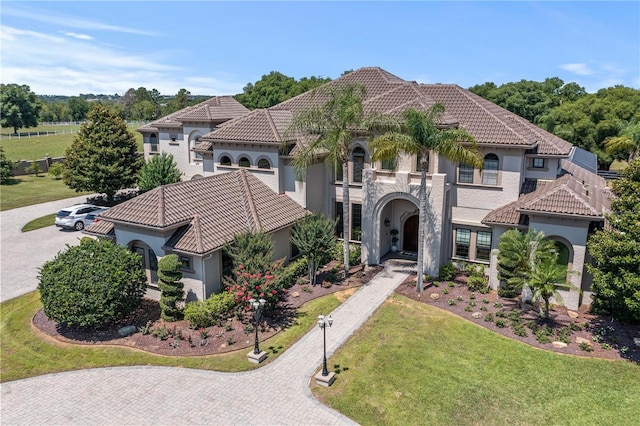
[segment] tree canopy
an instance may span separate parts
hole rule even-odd
[[[640,323],[640,196],[640,159],[634,159],[622,173],[622,178],[612,183],[612,191],[618,197],[611,203],[612,213],[606,217],[610,226],[593,234],[587,242],[587,247],[594,260],[593,265],[587,265],[589,271],[593,276],[593,295],[592,310],[597,313],[606,314],[627,321]]]
[[[113,196],[118,190],[131,187],[136,183],[136,175],[143,162],[142,157],[136,152],[137,148],[135,137],[127,128],[126,123],[112,110],[97,104],[88,115],[88,121],[83,123],[72,144],[66,151],[66,156],[63,180],[67,186],[78,191],[91,191],[106,194],[109,201],[113,201]]]
[[[293,229],[291,239],[302,255],[306,257],[308,266],[309,280],[312,285],[316,285],[316,277],[317,271],[322,261],[330,258],[336,243],[335,228],[336,224],[334,220],[330,219],[318,214],[313,214],[297,222]]]
[[[162,185],[170,184],[180,182],[181,178],[181,173],[174,159],[173,155],[163,152],[159,155],[153,156],[143,165],[138,174],[138,186],[141,193],[146,192]]]
[[[263,75],[261,79],[254,84],[249,82],[243,89],[243,93],[235,96],[236,100],[249,109],[264,108],[268,108],[293,97],[320,86],[330,81],[330,78],[312,77],[305,77],[297,81],[292,77],[289,77],[277,71],[273,71],[268,74]]]
[[[11,84],[0,84],[0,122],[3,127],[12,127],[16,134],[20,128],[27,127],[34,127],[38,125],[39,115],[42,108],[41,102],[37,99],[36,94],[31,91],[29,86],[25,85]]]

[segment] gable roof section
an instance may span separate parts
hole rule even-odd
[[[155,189],[110,209],[102,215],[103,221],[109,221],[115,224],[126,224],[167,231],[175,230],[166,245],[168,249],[187,253],[204,254],[212,251],[232,240],[237,233],[263,231],[268,233],[290,225],[308,213],[288,196],[277,194],[257,178],[245,170],[239,170],[234,172],[163,186]]]
[[[520,221],[521,214],[549,214],[596,219],[603,218],[605,213],[610,207],[610,201],[613,195],[607,188],[603,179],[571,163],[575,167],[574,172],[583,178],[570,174],[566,174],[553,181],[547,182],[536,182],[536,189],[529,193],[524,193],[515,201],[492,211],[481,221],[486,224],[496,224],[517,225]],[[523,185],[523,191],[534,188],[531,181],[526,181]]]
[[[181,128],[184,122],[220,123],[246,114],[249,110],[237,101],[231,96],[216,96],[198,104],[187,107],[147,124],[137,129],[140,132],[154,132],[161,128]]]
[[[258,109],[230,122],[218,129],[202,137],[205,143],[211,141],[238,140],[240,137],[242,141],[278,145],[282,142],[284,134],[287,128],[291,124],[292,116],[291,111],[285,110],[280,110]],[[208,143],[207,149],[212,146]],[[205,149],[201,145],[200,150]]]

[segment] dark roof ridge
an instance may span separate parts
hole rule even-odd
[[[164,190],[165,186],[164,185],[159,188],[158,193],[158,219],[161,226],[165,226],[166,224],[165,204],[164,195]]]
[[[282,138],[275,124],[271,115],[270,111],[268,109],[264,111],[267,121],[273,132],[275,137],[278,142],[282,142]]]
[[[243,204],[245,207],[245,213],[247,216],[247,221],[249,228],[259,232],[262,228],[259,220],[249,184],[247,178],[246,171],[241,169],[237,172],[239,180],[241,184],[241,189],[243,196]]]
[[[195,213],[192,221],[192,225],[194,229],[194,233],[196,241],[196,246],[198,251],[200,252],[204,252],[204,247],[202,239],[202,230],[200,222],[200,215],[197,213]]]

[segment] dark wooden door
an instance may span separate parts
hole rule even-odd
[[[405,251],[418,252],[418,234],[419,216],[415,215],[408,218],[405,222],[403,230],[403,250]]]

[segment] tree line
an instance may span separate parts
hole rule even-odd
[[[630,160],[640,154],[640,90],[618,85],[600,90],[591,94],[575,82],[566,83],[558,77],[551,77],[541,82],[525,80],[498,85],[488,82],[470,87],[470,91],[524,118],[551,133],[597,155],[600,168],[607,169],[613,160]],[[20,128],[36,126],[39,122],[72,121],[83,121],[94,103],[106,105],[115,110],[120,117],[126,120],[151,121],[207,99],[210,96],[195,96],[185,89],[181,89],[173,96],[162,95],[157,89],[131,88],[122,96],[85,94],[75,97],[37,96],[26,85],[4,84],[0,86],[0,118],[3,127],[13,127],[16,133]],[[249,109],[267,108],[327,83],[332,79],[316,76],[297,79],[273,70],[254,83],[248,83],[240,94],[234,95],[235,99]]]

